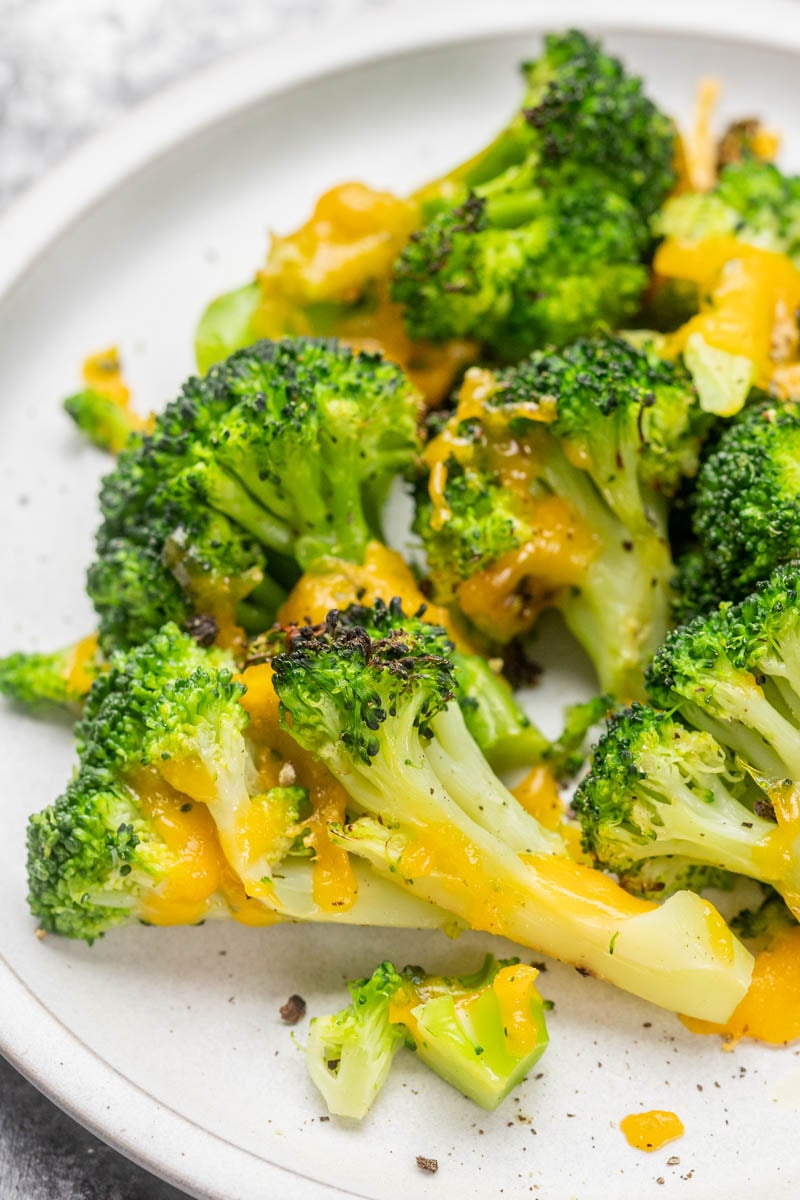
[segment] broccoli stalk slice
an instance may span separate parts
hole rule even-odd
[[[493,770],[503,772],[519,767],[532,766],[540,762],[548,750],[550,743],[521,710],[507,681],[481,656],[456,652],[453,657],[457,688],[457,698],[468,732],[475,741]]]
[[[333,1114],[362,1119],[387,1079],[394,1055],[403,1043],[416,1050],[417,1057],[452,1086],[486,1109],[494,1110],[540,1059],[548,1043],[543,1002],[534,984],[537,971],[514,960],[499,962],[488,954],[480,970],[467,977],[430,977],[417,967],[407,967],[399,974],[390,962],[383,962],[369,978],[350,983],[351,1004],[336,1015],[312,1020],[306,1054],[309,1072]],[[513,1003],[504,1002],[504,992],[510,992]]]
[[[292,630],[272,666],[286,730],[304,748],[322,759],[349,793],[355,810],[367,814],[334,834],[339,844],[370,861],[379,872],[479,929],[490,931],[593,971],[624,988],[669,1008],[726,1019],[746,990],[753,961],[708,902],[684,892],[659,909],[632,900],[608,878],[561,857],[539,853],[522,856],[494,831],[508,826],[508,812],[493,801],[499,790],[483,795],[484,772],[471,787],[438,740],[439,719],[454,694],[452,662],[442,654],[443,632],[409,617],[402,624],[397,610],[374,614],[371,626],[383,629],[383,637],[372,637],[363,626],[348,626],[333,612],[324,626]]]
[[[742,771],[709,733],[686,728],[668,715],[640,705],[617,714],[596,749],[589,775],[580,785],[573,806],[581,821],[585,846],[604,867],[624,875],[642,866],[649,891],[661,875],[664,892],[681,880],[681,873],[668,858],[661,873],[657,860],[664,856],[675,856],[679,862],[745,875],[773,886],[785,893],[789,904],[797,906],[800,893],[800,860],[785,829],[755,813],[746,800],[758,799],[760,793],[742,780]],[[694,882],[704,881],[702,871]]]
[[[530,857],[525,861],[475,838],[454,850],[444,866],[425,864],[425,875],[413,875],[411,866],[424,843],[416,824],[398,822],[389,828],[383,819],[365,816],[332,833],[335,841],[353,855],[364,857],[374,869],[459,917],[474,928],[482,928],[576,966],[665,1009],[685,1013],[728,1014],[708,1019],[725,1021],[747,991],[753,960],[731,934],[712,905],[692,892],[680,891],[659,906],[632,899],[607,877],[577,864],[567,863],[562,874],[548,865],[559,860]],[[471,857],[482,863],[479,879],[469,870]],[[499,895],[514,896],[513,908],[506,912]],[[446,836],[455,839],[455,830],[449,829]],[[723,944],[714,940],[721,932]],[[486,880],[492,881],[489,895]]]

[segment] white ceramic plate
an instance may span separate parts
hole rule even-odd
[[[277,1009],[291,991],[305,995],[311,1015],[342,1003],[344,982],[386,957],[456,970],[476,963],[486,938],[291,927],[258,931],[216,924],[197,929],[119,931],[91,948],[52,938],[38,942],[25,905],[23,846],[26,815],[58,794],[73,761],[69,731],[2,711],[0,788],[5,822],[0,854],[0,1034],[2,1050],[37,1085],[102,1137],[194,1195],[232,1200],[313,1200],[338,1193],[372,1198],[540,1196],[544,1200],[640,1200],[648,1196],[738,1200],[768,1194],[775,1200],[798,1195],[796,1052],[743,1045],[730,1056],[713,1040],[691,1038],[674,1018],[556,964],[542,977],[543,991],[556,1002],[542,1078],[531,1079],[498,1113],[487,1116],[403,1055],[372,1114],[360,1128],[321,1119],[322,1106],[308,1081],[295,1036],[280,1023]],[[156,100],[86,149],[24,200],[0,225],[0,649],[57,645],[91,628],[93,618],[81,587],[96,518],[96,486],[106,460],[81,444],[58,408],[84,352],[114,340],[121,345],[142,409],[169,399],[189,369],[192,328],[207,298],[247,278],[263,252],[267,227],[291,228],[323,187],[351,176],[403,191],[469,152],[503,120],[518,96],[515,63],[536,50],[537,29],[579,23],[602,31],[670,111],[684,118],[695,79],[712,71],[727,83],[723,116],[762,114],[785,133],[784,162],[800,167],[797,86],[800,64],[800,6],[777,3],[699,9],[681,0],[658,14],[632,2],[606,2],[602,22],[590,3],[567,2],[547,12],[519,0],[403,7],[379,22],[318,31],[313,45],[287,41],[234,61]],[[674,1108],[687,1126],[684,1139],[649,1157],[628,1149],[616,1125],[622,1115],[643,1108]],[[588,685],[579,656],[559,650],[555,640],[547,656],[553,668],[532,698],[534,716],[552,730],[562,701]],[[425,1177],[414,1166],[417,1153],[439,1158],[439,1175]]]

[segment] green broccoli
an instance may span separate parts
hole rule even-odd
[[[409,898],[367,870],[357,875],[357,900],[346,913],[323,912],[313,896],[314,857],[305,840],[312,807],[308,789],[296,780],[294,767],[287,782],[264,787],[255,761],[264,744],[248,736],[249,713],[241,702],[247,687],[233,677],[234,660],[226,651],[205,648],[171,625],[137,648],[113,655],[108,670],[95,680],[76,731],[80,766],[62,797],[30,820],[28,835],[29,903],[44,929],[90,940],[113,926],[136,918],[154,924],[194,923],[211,916],[232,916],[251,925],[282,919],[338,919],[360,923],[448,926],[453,919]]]
[[[541,761],[551,750],[549,741],[530,720],[520,707],[509,684],[482,656],[455,651],[453,656],[456,684],[456,699],[462,711],[467,729],[494,770],[502,773],[517,767],[531,766]]]
[[[620,63],[579,32],[547,36],[542,59],[524,65],[527,88],[521,107],[506,129],[481,153],[419,193],[427,223],[414,233],[394,266],[392,296],[403,308],[410,335],[438,340],[455,336],[476,338],[501,359],[514,360],[542,344],[562,344],[604,325],[617,326],[635,313],[648,276],[641,262],[650,243],[647,221],[672,186],[673,131],[668,119],[643,95],[640,80],[627,75]]]
[[[414,234],[395,265],[391,295],[403,308],[410,336],[440,341],[453,337],[478,338],[496,358],[510,362],[545,344],[563,345],[579,336],[625,323],[636,312],[648,275],[640,261],[648,241],[646,227],[629,201],[594,180],[585,182],[556,175],[518,192],[500,190],[496,195],[487,184],[454,209],[437,213],[428,224]]]
[[[668,629],[671,581],[674,573],[668,542],[665,499],[696,469],[705,422],[686,371],[614,337],[580,341],[562,352],[538,352],[517,367],[496,373],[468,374],[457,411],[427,449],[428,494],[418,501],[415,527],[425,546],[436,601],[454,604],[490,639],[500,643],[530,628],[543,607],[556,605],[594,662],[602,688],[628,699],[642,694],[642,669]]]
[[[774,165],[750,158],[723,167],[716,188],[706,193],[686,193],[670,198],[653,221],[654,232],[660,236],[672,237],[684,242],[693,242],[728,235],[748,244],[788,255],[800,266],[800,177],[785,175]]]
[[[740,600],[781,563],[800,557],[800,419],[795,406],[764,399],[726,426],[701,467],[692,499],[692,525],[697,544],[681,571],[682,613],[705,612],[721,599]]]
[[[97,640],[93,635],[73,644],[50,653],[16,652],[0,659],[0,695],[4,695],[18,704],[36,711],[55,709],[64,709],[71,712],[80,711],[82,702],[101,666],[97,650]]]
[[[202,379],[191,379],[157,422],[152,435],[134,438],[103,485],[96,557],[88,576],[89,593],[101,618],[100,635],[103,650],[134,644],[169,620],[182,624],[193,614],[208,614],[229,628],[236,622],[255,632],[268,627],[299,572],[324,553],[360,562],[370,537],[379,531],[380,513],[392,478],[411,464],[417,451],[419,396],[398,369],[376,355],[350,353],[331,341],[297,340],[259,343],[230,357]]]
[[[281,635],[286,648],[273,660],[274,682],[287,732],[301,746],[324,762],[349,793],[354,811],[365,815],[330,831],[338,844],[371,863],[375,870],[476,928],[496,933],[589,970],[664,1007],[725,1020],[747,988],[752,962],[710,905],[689,893],[681,893],[659,908],[632,900],[608,878],[568,860],[561,838],[540,826],[496,779],[468,733],[454,697],[455,677],[444,631],[414,618],[403,618],[397,606],[375,607],[367,628],[332,612],[324,626],[294,628]]]
[[[404,1044],[415,1050],[420,1060],[480,1106],[493,1111],[539,1060],[548,1044],[543,1002],[535,986],[536,970],[514,959],[498,961],[488,954],[480,970],[463,977],[431,977],[418,967],[407,967],[400,973],[388,961],[381,964],[370,977],[350,983],[351,1004],[337,1014],[311,1020],[307,1049],[308,1070],[332,1114],[363,1119],[385,1082],[396,1051]]]
[[[752,594],[735,605],[727,603],[673,631],[658,650],[647,673],[646,684],[651,701],[658,707],[678,714],[687,724],[711,733],[722,746],[741,759],[760,781],[800,780],[800,568],[796,562],[782,566]]]
[[[797,907],[800,894],[800,859],[790,850],[785,830],[775,822],[767,794],[759,788],[747,769],[708,732],[687,727],[668,713],[638,705],[616,714],[595,750],[589,775],[580,784],[572,805],[582,824],[584,845],[600,865],[619,874],[628,885],[643,893],[669,892],[681,887],[699,888],[729,883],[725,873],[742,874],[769,884],[785,894],[788,903]]]
[[[89,387],[66,398],[64,402],[64,409],[87,439],[98,448],[114,455],[119,454],[133,435],[142,430],[142,419],[109,396]]]

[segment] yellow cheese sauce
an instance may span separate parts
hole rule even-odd
[[[731,1050],[742,1038],[749,1038],[775,1045],[783,1045],[800,1037],[800,927],[785,930],[777,935],[771,946],[757,955],[749,990],[726,1024],[717,1024],[683,1016],[679,1017],[687,1029],[696,1034],[719,1034],[725,1039],[724,1047]]]
[[[394,260],[420,221],[417,203],[349,181],[330,189],[320,197],[309,220],[286,238],[273,235],[266,265],[258,276],[263,298],[253,323],[258,336],[276,337],[286,334],[310,334],[321,331],[315,323],[313,305],[354,306],[350,311],[328,310],[327,329],[357,350],[380,351],[403,368],[430,403],[438,403],[446,396],[459,372],[477,355],[474,343],[456,340],[438,344],[412,341],[405,332],[401,311],[389,298],[389,278]]]
[[[313,849],[313,893],[315,901],[323,911],[347,911],[355,903],[357,884],[348,853],[331,841],[328,825],[344,822],[348,795],[325,766],[299,747],[287,732],[279,727],[279,701],[272,684],[272,668],[268,663],[246,668],[240,678],[247,689],[242,701],[251,718],[250,735],[262,744],[257,763],[264,791],[278,784],[282,768],[287,762],[293,765],[298,786],[307,787],[313,812],[307,822],[309,833],[305,843]],[[260,836],[266,835],[262,825]]]
[[[87,694],[96,675],[95,667],[98,650],[98,639],[97,634],[90,634],[76,643],[71,649],[63,675],[69,692],[71,696],[81,697]]]
[[[84,385],[110,401],[126,414],[131,431],[150,432],[153,426],[153,417],[142,418],[132,408],[130,390],[125,380],[117,347],[111,347],[87,357],[83,362],[81,372]],[[110,445],[109,449],[114,453],[119,453],[124,447],[127,436],[119,443]]]
[[[675,1112],[660,1110],[651,1111],[627,1115],[620,1122],[620,1128],[628,1142],[633,1148],[649,1152],[657,1150],[667,1143],[681,1137],[685,1132],[683,1124]]]
[[[538,1031],[531,1018],[531,1007],[538,995],[535,982],[539,972],[531,966],[522,963],[501,968],[491,984],[499,1005],[509,1051],[519,1058],[530,1053],[537,1045]]]
[[[539,821],[547,829],[557,831],[564,814],[564,808],[559,793],[557,783],[552,771],[547,765],[543,764],[533,768],[517,786],[512,789],[512,793],[525,810]]]
[[[692,334],[699,333],[709,346],[752,360],[757,368],[756,385],[782,395],[790,395],[798,373],[798,343],[794,315],[800,305],[800,272],[786,255],[748,245],[731,236],[717,236],[693,244],[667,238],[655,253],[654,270],[658,276],[686,280],[697,284],[701,294],[706,297],[700,312],[668,339],[668,350],[675,355],[681,352]]]
[[[342,610],[357,602],[371,606],[378,598],[387,603],[396,596],[401,599],[405,614],[412,615],[424,604],[426,608],[425,619],[431,623],[444,627],[458,648],[469,652],[473,649],[454,617],[446,608],[430,604],[420,589],[411,569],[400,554],[378,542],[373,541],[368,544],[363,564],[359,565],[337,559],[323,559],[315,570],[302,576],[278,612],[277,619],[282,625],[322,622],[332,608]]]

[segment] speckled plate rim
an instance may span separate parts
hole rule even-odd
[[[437,4],[408,0],[383,12],[317,23],[311,45],[307,30],[272,39],[160,93],[84,145],[21,198],[0,221],[0,302],[7,302],[14,288],[73,224],[142,169],[209,127],[283,92],[357,66],[441,46],[571,25],[648,34],[706,36],[797,53],[800,69],[800,4],[793,0],[727,1],[670,0],[669,6],[649,7],[636,0],[564,0],[555,13],[538,0],[442,0]],[[158,1176],[202,1200],[262,1200],[268,1193],[282,1200],[325,1200],[337,1196],[357,1196],[267,1161],[202,1128],[127,1079],[92,1050],[39,1001],[0,953],[0,1052],[42,1092],[102,1139]]]

